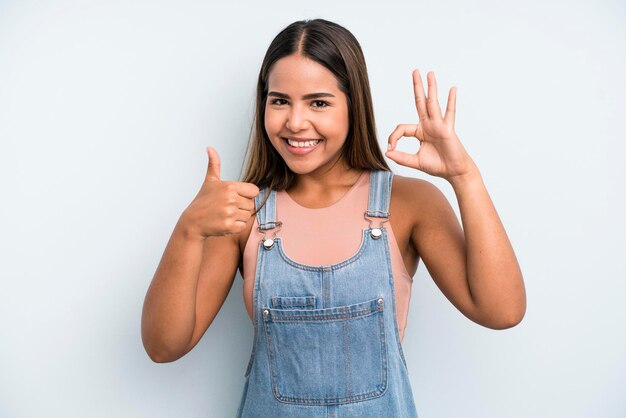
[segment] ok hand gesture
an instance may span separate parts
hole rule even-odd
[[[413,72],[413,84],[417,111],[419,118],[419,124],[400,124],[388,138],[388,150],[385,155],[400,165],[414,168],[435,176],[441,177],[450,181],[458,176],[462,177],[476,170],[476,166],[465,150],[454,130],[454,120],[456,109],[456,86],[450,89],[445,116],[442,117],[437,96],[437,85],[434,72],[427,73],[428,87],[428,98],[426,96],[419,71],[416,68]],[[401,137],[416,137],[420,143],[420,147],[416,154],[411,154],[394,150],[398,141]]]

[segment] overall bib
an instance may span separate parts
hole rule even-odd
[[[257,209],[269,191],[269,197],[264,207],[257,213],[259,230],[265,233],[265,238],[259,245],[254,287],[253,306],[254,339],[237,417],[272,417],[333,418],[337,417],[416,418],[417,414],[397,326],[392,268],[387,232],[382,223],[388,222],[393,172],[385,171],[371,171],[368,207],[365,215],[371,224],[362,230],[361,244],[354,255],[338,263],[326,266],[311,266],[298,263],[285,255],[279,233],[281,222],[275,219],[276,209],[275,191],[261,190],[255,200]],[[333,231],[318,231],[331,239]]]

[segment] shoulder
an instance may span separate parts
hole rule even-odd
[[[392,191],[391,200],[399,204],[403,204],[413,206],[416,204],[427,204],[433,200],[438,200],[445,197],[438,187],[426,180],[411,177],[407,177],[394,174],[392,182]]]
[[[392,188],[390,206],[390,211],[393,217],[404,219],[409,222],[412,227],[433,217],[438,212],[450,206],[446,198],[439,188],[432,183],[426,180],[411,177],[407,177],[394,174],[392,182]]]

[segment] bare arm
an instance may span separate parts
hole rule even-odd
[[[411,240],[433,279],[444,295],[467,317],[477,323],[493,329],[509,328],[519,323],[525,314],[526,304],[525,290],[521,271],[505,230],[478,172],[474,176],[457,180],[452,184],[458,200],[463,226],[463,230],[446,197],[433,185],[423,181],[413,190],[422,196],[415,203],[423,213],[411,234]]]
[[[198,194],[181,216],[171,236],[147,293],[144,303],[142,317],[142,340],[147,353],[154,362],[169,362],[180,358],[194,347],[213,321],[224,302],[232,286],[241,255],[239,243],[239,234],[251,225],[255,197],[259,192],[258,186],[249,183],[220,181],[220,160],[215,150],[208,148],[209,164],[205,180]]]
[[[235,235],[207,237],[203,239],[186,230],[183,222],[179,221],[171,236],[147,293],[144,304],[142,318],[142,337],[144,346],[151,359],[156,362],[170,362],[182,357],[194,347],[208,328],[221,308],[232,286],[240,256],[239,246]]]
[[[494,328],[507,328],[518,324],[523,318],[526,308],[526,297],[522,273],[513,249],[503,226],[477,168],[475,171],[463,178],[455,178],[451,182],[457,198],[465,234],[466,252],[467,280],[477,318],[485,325]]]
[[[425,93],[418,69],[412,73],[416,108],[420,119],[419,124],[400,124],[389,138],[387,156],[398,163],[445,179],[450,182],[457,196],[464,230],[460,225],[448,202],[439,190],[428,182],[416,182],[416,190],[407,198],[426,215],[414,213],[411,241],[440,289],[460,311],[475,322],[494,329],[508,328],[522,321],[526,307],[526,298],[522,274],[513,250],[499,217],[483,183],[479,170],[462,145],[454,129],[456,106],[456,86],[450,90],[445,116],[441,112],[437,97],[437,83],[433,72],[427,73],[428,87],[428,98]],[[414,155],[394,150],[398,140],[403,137],[414,137],[420,141],[419,151]]]

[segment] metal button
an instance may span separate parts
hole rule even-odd
[[[370,232],[373,239],[379,239],[382,234],[382,232],[380,228],[375,228],[371,229],[371,232]]]
[[[264,311],[263,309],[263,315],[265,316],[269,314],[269,312],[266,308]]]
[[[274,245],[274,240],[270,238],[263,240],[263,245],[266,250],[267,250],[271,249]]]
[[[377,302],[379,305],[383,303],[383,299],[381,298],[380,297],[377,301]]]

